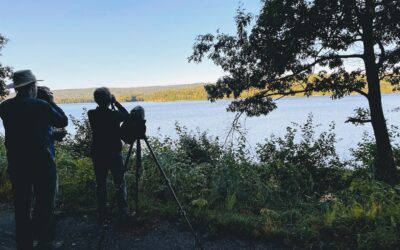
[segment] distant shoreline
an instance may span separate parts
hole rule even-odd
[[[192,84],[178,85],[156,86],[123,88],[110,88],[110,90],[115,96],[119,102],[136,102],[140,101],[147,102],[163,102],[186,101],[207,101],[207,94],[204,88],[205,85],[210,83],[196,83]],[[94,103],[93,96],[93,92],[96,88],[84,88],[80,89],[67,89],[53,90],[56,102],[62,104],[85,103]],[[393,87],[383,81],[381,88],[382,94],[396,94],[400,92],[392,92]],[[310,96],[329,96],[329,94],[315,93]],[[255,93],[253,92],[244,92],[243,97],[244,98]],[[292,96],[287,97],[304,97],[304,95],[299,94]],[[230,100],[228,97],[226,100]]]
[[[210,101],[207,99],[198,99],[196,100],[184,100],[164,101],[149,101],[151,100],[145,101],[121,101],[122,103],[137,102],[159,103],[181,102],[186,102],[205,101]],[[304,98],[323,97],[330,97],[330,95],[312,95],[308,97],[306,96],[288,96],[283,98],[283,99],[290,98]],[[59,104],[93,104],[96,102],[92,101],[87,101],[89,102],[56,102]],[[400,95],[400,93],[398,92],[393,92],[391,93],[382,93],[382,96],[389,95]],[[216,100],[219,101],[231,101],[235,99],[229,99],[225,98],[227,99]],[[353,93],[355,94],[351,94],[350,96],[356,96],[360,95],[357,93]],[[347,96],[346,96],[342,98],[345,98],[349,96]]]

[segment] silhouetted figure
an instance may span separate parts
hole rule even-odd
[[[122,223],[129,218],[127,204],[127,196],[123,170],[122,152],[122,143],[120,137],[120,124],[128,118],[129,114],[125,108],[117,101],[107,88],[99,88],[94,91],[94,100],[99,106],[95,109],[87,111],[92,132],[92,140],[91,151],[97,185],[96,191],[98,208],[99,222],[104,222],[107,218],[109,212],[107,208],[107,190],[106,183],[108,172],[111,171],[113,178],[117,194],[117,199],[119,211],[119,219]],[[115,106],[117,110],[110,109],[110,105]]]
[[[37,88],[36,84],[37,80],[30,70],[22,70],[14,73],[13,78],[13,83],[6,87],[15,89],[17,93],[15,97],[7,100],[0,104],[0,117],[2,118],[5,130],[5,145],[7,150],[8,170],[13,190],[15,210],[17,249],[29,250],[33,248],[32,235],[31,208],[32,190],[34,190],[36,199],[38,220],[40,221],[38,230],[38,249],[51,249],[52,241],[52,225],[54,205],[56,181],[56,170],[54,161],[49,149],[50,143],[49,126],[61,128],[67,126],[68,119],[62,110],[53,102],[48,103],[42,100],[36,99]]]
[[[52,126],[49,126],[49,150],[51,154],[53,159],[55,160],[55,144],[54,146],[55,141],[61,141],[66,136],[67,132],[65,128],[56,128]],[[34,240],[37,239],[38,234],[36,229],[40,227],[41,222],[38,217],[38,203],[36,202],[36,198],[34,195],[33,199],[34,206],[33,204],[32,216],[33,238]],[[49,88],[45,86],[37,86],[37,99],[40,99],[49,103],[54,103],[54,99],[53,94]],[[56,179],[56,189],[55,196],[57,196],[58,190],[58,176]],[[52,226],[54,228],[54,222]],[[32,193],[35,195],[36,192]]]
[[[54,159],[55,157],[55,147],[54,145],[55,141],[62,141],[65,136],[66,136],[67,132],[65,128],[57,128],[49,126],[50,141],[49,148]],[[53,103],[54,99],[53,94],[49,88],[45,86],[38,86],[37,89],[37,98],[45,101],[49,103]]]

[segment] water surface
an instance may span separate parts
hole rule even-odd
[[[305,98],[299,97],[282,99],[278,101],[278,108],[269,115],[265,116],[241,119],[241,123],[246,129],[248,142],[253,151],[256,144],[261,142],[272,134],[280,136],[285,134],[286,128],[294,122],[302,124],[306,121],[308,114],[312,113],[315,123],[321,125],[317,128],[317,132],[326,131],[332,122],[337,126],[335,130],[338,140],[337,147],[340,157],[349,158],[349,149],[356,146],[361,139],[364,131],[372,132],[371,125],[355,126],[344,121],[352,115],[355,108],[368,106],[366,99],[358,94],[338,100],[332,100],[328,97],[315,97]],[[202,131],[208,131],[210,135],[218,136],[223,142],[227,135],[234,117],[233,113],[226,112],[226,108],[229,102],[224,100],[213,103],[206,101],[160,102],[135,102],[122,104],[129,110],[137,105],[143,106],[146,112],[147,132],[148,136],[161,135],[176,138],[175,122],[194,131],[198,128]],[[400,105],[400,99],[398,94],[383,95],[383,107],[388,124],[400,125],[400,112],[392,111]],[[62,104],[61,106],[66,113],[80,119],[84,108],[89,109],[95,108],[96,104]],[[71,122],[67,130],[73,132],[73,127]]]

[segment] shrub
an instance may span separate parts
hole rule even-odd
[[[11,184],[8,177],[7,167],[7,163],[6,150],[4,144],[4,136],[0,134],[0,201],[3,200],[7,200],[10,198],[11,190]]]
[[[352,165],[357,171],[357,176],[363,175],[366,179],[367,178],[373,179],[374,175],[373,171],[375,162],[376,154],[376,147],[375,140],[368,132],[364,132],[362,139],[358,144],[356,148],[350,150],[353,157]],[[400,137],[399,127],[392,125],[389,130],[389,135],[392,142],[392,147],[395,164],[398,170],[400,169],[400,144],[397,142]]]
[[[300,125],[294,124],[294,128],[288,127],[285,137],[277,137],[273,135],[262,144],[258,145],[257,153],[265,169],[264,175],[265,180],[282,202],[304,201],[310,199],[315,199],[320,197],[325,194],[345,188],[344,176],[346,163],[341,161],[338,156],[335,149],[336,137],[333,132],[334,128],[334,124],[330,124],[330,128],[327,132],[323,132],[316,138],[315,131],[316,126],[313,124],[312,115],[310,115],[304,125]],[[301,135],[297,135],[300,129]]]
[[[83,109],[81,117],[83,119],[78,119],[72,116],[70,118],[73,124],[74,128],[74,134],[69,133],[65,139],[61,144],[68,148],[71,152],[75,158],[86,157],[90,157],[90,150],[92,134],[86,109]]]

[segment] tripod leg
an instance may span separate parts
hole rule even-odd
[[[136,149],[136,174],[135,193],[135,211],[137,217],[139,213],[139,183],[140,171],[142,167],[142,161],[141,146],[140,139],[137,139],[136,144],[137,142]]]
[[[167,183],[167,185],[175,200],[186,222],[191,232],[195,238],[196,242],[200,249],[204,249],[202,244],[200,240],[194,230],[187,216],[186,212],[183,208],[178,199],[170,181],[160,164],[154,153],[154,152],[148,141],[147,137],[145,137],[144,140],[149,150],[151,155],[155,162],[158,168],[162,174],[164,178]]]
[[[130,158],[132,154],[132,150],[133,148],[134,142],[131,144],[130,144],[129,148],[125,161],[123,165],[123,170],[122,168],[123,174],[123,179],[126,173]],[[111,206],[111,211],[112,211],[115,205],[117,198],[117,196],[114,196]],[[117,193],[121,191],[123,187],[122,183],[117,189],[116,191]]]
[[[117,193],[121,191],[124,185],[123,185],[125,177],[125,174],[127,170],[130,158],[132,154],[132,150],[133,148],[134,142],[132,142],[129,147],[129,149],[124,163],[122,171],[123,175],[123,181],[119,187],[118,186]],[[113,200],[111,208],[113,208],[116,202],[116,195]]]
[[[134,142],[133,141],[131,145],[130,143],[129,149],[124,163],[123,173],[125,173],[126,172],[130,157],[131,157],[133,146]]]

